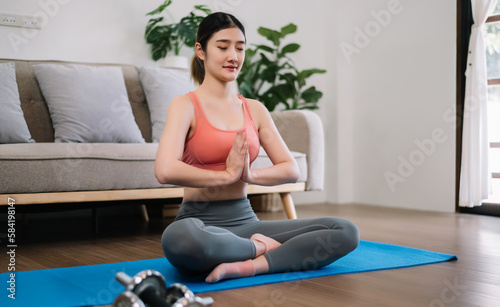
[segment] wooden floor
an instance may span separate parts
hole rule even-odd
[[[358,225],[362,239],[408,246],[457,255],[459,260],[410,268],[342,275],[202,294],[215,298],[214,307],[277,306],[289,307],[300,306],[494,306],[500,306],[500,218],[465,214],[433,213],[357,205],[344,206],[326,205],[309,205],[297,207],[299,218],[327,215],[340,216],[351,220]],[[129,261],[162,257],[160,242],[162,230],[171,221],[153,217],[148,225],[138,217],[100,217],[100,234],[92,235],[90,218],[81,218],[49,220],[31,220],[25,229],[17,228],[18,241],[16,267],[18,271]],[[260,219],[281,219],[285,215],[281,212],[259,214]],[[5,272],[7,268],[6,260],[2,260],[0,271]],[[4,249],[6,244],[2,238],[2,259],[6,259]]]

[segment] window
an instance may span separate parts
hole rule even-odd
[[[492,172],[492,190],[493,194],[488,201],[489,202],[500,204],[500,0],[496,0],[489,17],[486,22],[485,27],[485,47],[487,66],[488,88],[488,136],[490,144],[489,155],[489,165]]]
[[[456,156],[457,166],[456,189],[456,204],[457,212],[475,214],[500,216],[500,0],[495,0],[484,28],[485,38],[485,50],[487,65],[488,89],[488,135],[490,143],[489,154],[489,165],[492,172],[492,194],[488,200],[482,202],[482,206],[470,208],[458,206],[458,201],[460,178],[460,171],[462,130],[457,128],[457,151]],[[471,0],[457,0],[457,119],[461,122],[463,114],[465,91],[465,73],[467,66],[468,45],[473,21],[471,4]]]

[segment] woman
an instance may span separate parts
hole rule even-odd
[[[315,269],[329,264],[349,253],[357,247],[359,240],[357,227],[349,221],[340,218],[330,217],[276,221],[259,221],[252,209],[246,195],[247,184],[274,185],[296,181],[299,176],[298,166],[279,134],[266,108],[258,101],[244,98],[235,91],[235,82],[244,61],[246,40],[243,26],[233,15],[218,12],[207,16],[199,25],[191,70],[193,80],[200,85],[195,91],[173,99],[169,105],[164,131],[160,141],[155,164],[155,175],[160,183],[185,186],[183,202],[175,221],[166,228],[162,237],[162,247],[167,258],[180,272],[193,273],[211,272],[206,278],[206,282],[212,283],[225,279],[288,271]],[[261,145],[274,165],[263,169],[250,169],[250,165],[257,157]]]

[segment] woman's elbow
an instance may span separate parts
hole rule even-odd
[[[291,182],[297,182],[300,176],[300,171],[298,165],[296,161],[293,161],[289,171],[289,178]]]
[[[168,184],[168,179],[165,175],[158,172],[155,172],[155,176],[157,180],[160,184]]]
[[[156,165],[154,170],[157,181],[161,184],[168,184],[172,183],[172,180],[170,172],[169,173],[168,168],[160,167]]]

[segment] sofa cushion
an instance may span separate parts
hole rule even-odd
[[[195,89],[194,85],[190,79],[190,75],[188,70],[153,67],[149,66],[138,67],[139,76],[146,96],[147,103],[149,108],[152,125],[152,136],[153,142],[159,142],[161,136],[164,128],[167,110],[170,102],[175,97],[183,95]]]
[[[119,67],[97,67],[74,64],[63,65],[53,64],[39,64],[32,67],[38,81],[43,95],[47,103],[53,123],[55,142],[104,143],[141,143],[145,142],[135,121],[128,98],[122,71]]]
[[[21,106],[15,72],[15,64],[12,62],[0,64],[0,128],[0,144],[13,143],[23,143],[34,142],[28,129]]]
[[[158,145],[149,143],[141,144],[82,143],[36,143],[34,144],[13,144],[5,145],[0,152],[0,168],[10,175],[0,177],[0,193],[26,193],[49,192],[84,191],[153,188],[167,186],[159,184],[154,175],[154,161]],[[32,146],[19,146],[21,145],[34,145]]]
[[[147,143],[143,144],[76,143],[37,143],[33,144],[11,144],[1,145],[0,158],[0,170],[10,176],[0,176],[0,193],[28,193],[51,192],[86,191],[154,188],[169,187],[173,185],[162,185],[157,182],[154,173],[154,164],[158,144]],[[306,155],[300,153],[292,152],[298,163],[301,174],[299,181],[305,181],[307,177]],[[252,168],[261,168],[270,166],[271,162],[263,150],[252,164]]]

